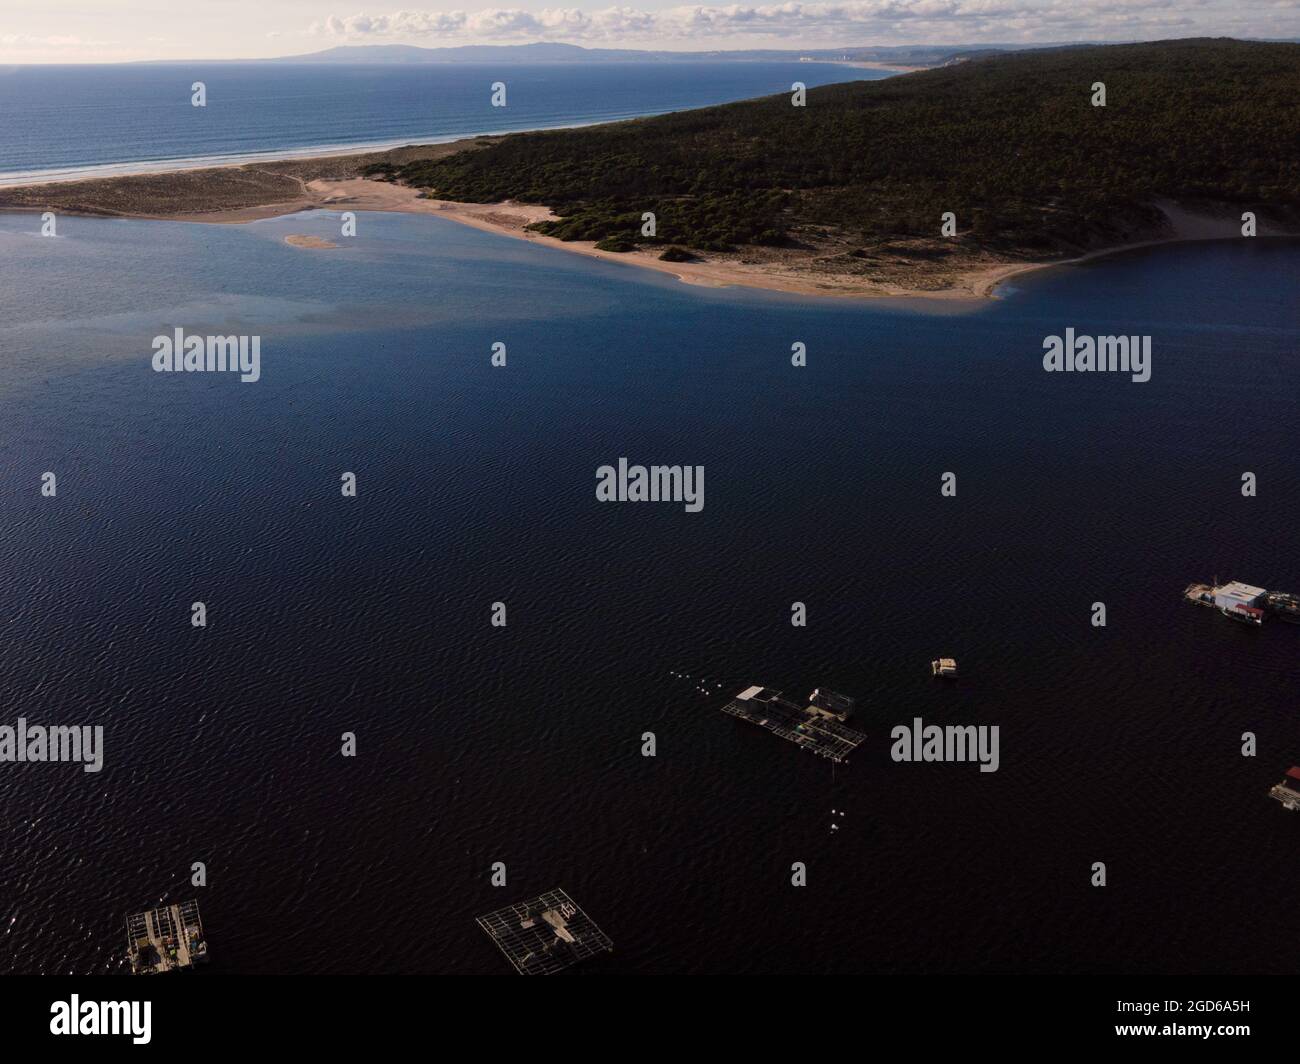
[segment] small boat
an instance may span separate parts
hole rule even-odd
[[[954,658],[942,658],[931,661],[932,676],[952,679],[957,677],[957,664]]]

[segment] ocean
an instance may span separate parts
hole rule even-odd
[[[581,972],[1291,972],[1296,821],[1265,793],[1300,756],[1295,680],[1300,628],[1273,621],[1252,630],[1180,601],[1186,583],[1217,577],[1300,592],[1296,243],[1279,239],[1164,246],[1023,276],[976,310],[708,289],[417,215],[361,214],[357,236],[326,252],[286,246],[290,232],[339,239],[337,214],[318,212],[238,226],[60,218],[58,238],[40,238],[35,216],[0,216],[0,525],[6,550],[0,570],[0,721],[104,726],[104,768],[0,764],[0,972],[120,972],[127,915],[163,899],[200,898],[214,972],[508,972],[475,916],[560,886],[614,939],[615,952]],[[719,711],[750,683],[800,696],[821,685],[856,697],[865,742],[844,765],[833,765]],[[261,379],[152,372],[152,340],[175,329],[261,336]],[[1152,378],[1043,372],[1043,338],[1070,329],[1152,337]],[[619,460],[705,467],[704,508],[596,501],[596,468]],[[914,722],[998,726],[1001,767],[894,762],[891,729]],[[931,679],[929,660],[956,657],[956,684]],[[57,473],[57,497],[41,497],[42,473]],[[1241,495],[1242,472],[1257,474],[1258,495]],[[190,625],[195,601],[206,603],[207,628]]]
[[[695,108],[788,91],[796,80],[808,86],[888,77],[889,71],[825,63],[699,61],[600,64],[306,65],[204,63],[85,66],[20,66],[0,69],[0,184],[148,170],[163,162],[169,167],[210,165],[313,153],[449,141],[472,135],[587,124]],[[193,83],[206,86],[206,107],[191,105]],[[505,107],[492,106],[492,85],[505,84]]]

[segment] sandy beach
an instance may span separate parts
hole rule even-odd
[[[339,245],[315,236],[298,234],[290,234],[284,238],[286,244],[296,247],[312,249],[328,249],[340,247]]]
[[[1035,269],[1083,261],[1130,248],[1172,241],[1225,238],[1240,235],[1232,217],[1212,217],[1162,203],[1170,224],[1168,236],[1052,261],[1015,259],[943,240],[899,240],[863,256],[850,241],[827,236],[789,248],[747,247],[733,252],[700,254],[693,261],[671,262],[660,260],[661,249],[618,252],[598,250],[592,242],[564,241],[535,232],[528,226],[557,217],[547,206],[514,202],[472,203],[427,198],[418,188],[358,176],[370,164],[433,159],[491,144],[493,137],[477,137],[469,140],[359,154],[279,160],[274,162],[152,172],[75,181],[0,188],[0,210],[178,221],[206,224],[239,224],[316,209],[432,214],[471,227],[566,252],[653,270],[704,287],[742,286],[794,294],[856,298],[920,298],[973,303],[989,299],[1004,281]],[[311,252],[340,246],[319,238],[294,234],[285,239],[288,244]]]
[[[803,256],[772,249],[753,249],[729,255],[712,254],[698,262],[663,262],[658,251],[611,252],[597,249],[592,242],[564,241],[528,229],[535,223],[557,218],[548,207],[511,201],[495,204],[457,202],[424,197],[416,189],[384,182],[356,178],[344,180],[316,180],[305,183],[303,197],[293,202],[201,216],[172,216],[186,221],[239,222],[311,209],[397,212],[431,214],[468,226],[574,254],[641,267],[673,276],[685,283],[707,287],[745,286],[790,293],[858,297],[901,297],[922,295],[932,298],[976,300],[987,295],[1003,272],[1025,268],[1023,264],[990,265],[964,275],[958,282],[931,289],[879,282],[847,274],[812,275]]]

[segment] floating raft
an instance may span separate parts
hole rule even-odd
[[[1288,593],[1278,592],[1267,592],[1265,598],[1265,603],[1271,613],[1283,620],[1293,623],[1300,623],[1300,596]]]
[[[191,900],[129,916],[127,920],[128,956],[134,974],[152,974],[188,968],[207,959],[207,949],[197,901]]]
[[[1294,811],[1300,810],[1300,766],[1292,766],[1288,771],[1284,780],[1270,789],[1270,796],[1281,803],[1286,809]]]
[[[954,658],[940,658],[931,662],[932,676],[953,679],[957,677],[957,664]]]
[[[850,754],[867,736],[842,725],[852,709],[852,700],[827,692],[815,691],[808,705],[803,706],[782,697],[781,692],[758,686],[751,686],[738,694],[733,700],[722,707],[723,712],[757,725],[805,749],[838,763],[845,761]]]
[[[1184,598],[1191,603],[1218,609],[1220,613],[1232,619],[1258,626],[1269,616],[1300,625],[1300,596],[1284,592],[1272,591],[1235,581],[1224,585],[1193,583],[1184,590]]]
[[[533,899],[506,907],[478,918],[477,922],[521,975],[553,974],[591,957],[612,951],[613,943],[563,890],[555,889]]]

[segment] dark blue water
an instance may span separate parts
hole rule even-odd
[[[784,92],[797,80],[809,86],[886,77],[889,72],[822,63],[702,62],[677,63],[381,66],[361,65],[178,64],[107,66],[34,66],[0,69],[0,179],[37,171],[73,172],[113,164],[203,159],[227,160],[307,149],[450,140],[470,134],[586,124],[691,108]],[[207,88],[207,106],[191,106],[191,86],[200,80]],[[491,106],[493,82],[506,84],[506,107]]]
[[[421,217],[367,214],[348,247],[319,253],[285,246],[285,233],[337,234],[336,216],[316,213],[240,227],[61,219],[59,239],[37,238],[32,218],[0,217],[0,410],[0,699],[4,719],[105,725],[106,767],[96,776],[62,765],[0,765],[0,966],[18,972],[109,971],[121,966],[124,915],[163,897],[200,896],[216,971],[502,971],[506,964],[473,922],[476,914],[562,885],[615,940],[602,971],[1291,971],[1296,820],[1265,794],[1300,755],[1295,676],[1300,629],[1274,622],[1252,631],[1179,601],[1185,583],[1218,576],[1300,591],[1296,244],[1263,241],[1166,247],[1026,277],[1006,299],[966,314],[710,290]],[[821,684],[858,696],[866,743],[839,769],[718,712],[725,698],[751,682],[802,694]],[[150,338],[174,327],[262,335],[261,382],[151,372]],[[1042,337],[1065,329],[1152,335],[1152,381],[1043,373]],[[596,502],[595,467],[619,458],[706,466],[705,510]],[[1001,770],[891,762],[889,728],[912,719],[1001,727]],[[926,665],[941,653],[960,660],[962,680],[940,687]],[[58,472],[58,498],[39,497],[43,471]],[[341,472],[358,474],[359,498],[340,497]],[[188,887],[190,863],[202,860],[210,886]],[[788,624],[792,601],[807,603],[808,628]],[[508,344],[508,367],[489,367],[492,342]],[[343,731],[357,733],[359,756],[338,756]],[[1258,474],[1259,497],[1240,496],[1242,471]],[[206,631],[188,624],[194,600],[210,611]],[[940,497],[942,472],[958,473],[957,498]],[[1107,863],[1109,886],[1089,886],[1092,862]],[[807,343],[809,366],[789,366],[793,341]],[[1094,600],[1108,604],[1107,628],[1089,625]],[[507,864],[508,887],[488,886],[494,861]],[[509,606],[505,630],[488,624],[496,600]],[[793,861],[807,863],[808,886],[789,885]],[[644,731],[657,734],[658,757],[639,756]],[[1258,757],[1240,756],[1242,732],[1258,736]]]

